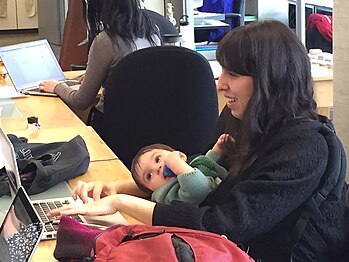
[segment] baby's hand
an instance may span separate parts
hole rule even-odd
[[[171,169],[179,163],[184,162],[188,159],[187,158],[185,154],[179,151],[172,151],[174,152],[170,152],[164,159],[164,162],[167,167]]]
[[[186,163],[187,157],[185,154],[179,151],[172,151],[174,152],[170,152],[164,159],[164,165],[168,168],[176,175],[178,175],[189,172],[192,172],[192,168]]]
[[[224,153],[223,146],[223,144],[230,142],[233,143],[235,142],[234,138],[228,134],[222,134],[218,139],[214,146],[213,145],[212,151],[216,152],[214,153],[222,154]]]

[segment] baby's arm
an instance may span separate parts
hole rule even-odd
[[[175,199],[178,200],[195,205],[197,205],[203,201],[206,197],[217,185],[212,177],[207,177],[198,169],[194,169],[194,172],[184,174],[177,177],[179,185],[178,190],[177,188]]]

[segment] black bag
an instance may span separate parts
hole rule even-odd
[[[325,172],[323,175],[319,185],[310,198],[300,207],[301,209],[300,213],[295,225],[294,231],[292,234],[292,239],[294,239],[294,244],[291,253],[291,257],[294,249],[297,246],[310,219],[317,220],[317,219],[321,220],[323,217],[320,211],[320,207],[325,200],[330,197],[333,199],[340,200],[343,188],[346,183],[345,181],[346,173],[346,155],[342,144],[336,134],[333,124],[326,117],[320,116],[319,119],[322,125],[318,132],[322,134],[327,142],[329,154],[329,158]],[[348,252],[344,255],[349,256]],[[348,261],[344,259],[340,261]],[[349,210],[347,206],[347,213]]]
[[[67,142],[41,143],[25,143],[14,135],[8,135],[14,147],[15,152],[22,185],[29,195],[43,192],[59,183],[84,174],[88,168],[90,160],[89,154],[85,143],[82,137],[79,135]],[[0,175],[0,196],[4,195],[9,193],[8,183],[6,173],[2,172]]]

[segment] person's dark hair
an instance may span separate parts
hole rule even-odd
[[[152,191],[143,185],[139,180],[139,178],[140,178],[135,169],[139,164],[140,157],[146,153],[151,151],[155,149],[166,150],[172,152],[176,150],[167,145],[158,143],[156,144],[152,144],[144,147],[139,150],[135,156],[132,161],[130,170],[131,170],[132,177],[139,188],[144,192],[150,195],[152,192]]]
[[[103,30],[107,33],[110,38],[117,42],[116,36],[120,36],[128,45],[134,44],[134,38],[146,38],[152,45],[156,45],[153,36],[156,35],[161,39],[160,34],[155,24],[151,20],[148,15],[141,11],[139,0],[86,0],[86,20],[89,38],[89,44],[91,44],[94,38]]]
[[[217,51],[217,59],[224,70],[244,76],[250,76],[253,80],[253,93],[245,110],[243,118],[240,122],[239,132],[241,137],[236,137],[237,147],[245,149],[245,155],[258,154],[257,149],[263,140],[284,124],[289,119],[296,117],[307,117],[313,119],[318,118],[315,112],[316,104],[314,97],[313,84],[312,80],[310,62],[306,49],[293,31],[281,22],[272,20],[255,22],[232,30],[220,41]],[[239,144],[242,140],[244,145]]]

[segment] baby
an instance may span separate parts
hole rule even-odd
[[[188,164],[186,161],[188,157],[183,153],[175,150],[167,145],[159,144],[155,144],[144,147],[137,153],[132,162],[131,171],[134,180],[140,189],[147,193],[151,194],[151,200],[157,202],[169,204],[174,200],[182,201],[190,204],[197,205],[205,199],[208,193],[215,189],[218,184],[217,180],[221,180],[225,178],[228,171],[216,162],[221,158],[224,149],[223,144],[229,141],[234,141],[231,136],[223,133],[211,150],[209,150],[205,156],[198,156]]]

